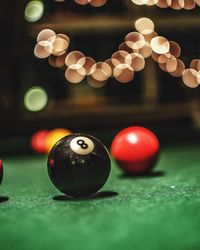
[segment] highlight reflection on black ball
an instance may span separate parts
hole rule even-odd
[[[63,138],[56,143],[50,152],[48,158],[48,173],[51,180],[55,187],[68,196],[76,198],[86,197],[91,195],[95,193],[100,189],[101,189],[106,182],[109,176],[111,168],[111,164],[109,155],[108,151],[104,145],[100,141],[94,137],[90,135],[82,134],[72,134]]]

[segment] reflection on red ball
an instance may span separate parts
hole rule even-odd
[[[48,130],[40,130],[33,134],[33,136],[31,138],[31,146],[34,151],[38,153],[42,153],[45,154],[46,152],[46,139],[49,132]]]
[[[124,172],[132,174],[140,174],[148,172],[155,166],[156,161],[158,157],[159,149],[160,147],[158,139],[154,133],[147,129],[143,127],[137,126],[133,126],[124,129],[119,132],[114,138],[112,142],[111,149],[111,153],[113,157],[122,169]]]

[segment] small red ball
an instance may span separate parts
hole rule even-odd
[[[46,140],[47,136],[49,133],[49,131],[47,130],[40,130],[36,132],[32,135],[31,140],[31,142],[30,143],[32,148],[35,152],[45,154],[46,152]]]
[[[137,126],[133,126],[124,129],[119,132],[114,138],[112,142],[111,149],[111,153],[113,157],[124,172],[131,174],[140,174],[149,172],[155,165],[158,155],[160,146],[159,141],[155,134],[149,130],[143,127]]]

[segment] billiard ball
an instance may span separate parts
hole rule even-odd
[[[0,160],[0,185],[1,185],[3,177],[3,164],[1,158]]]
[[[77,198],[81,198],[90,196],[94,194],[103,187],[107,180],[109,176],[111,168],[111,164],[110,157],[108,151],[104,145],[97,139],[91,135],[76,133],[67,136],[58,141],[53,147],[50,152],[48,156],[48,160],[47,164],[49,177],[56,188],[65,194],[70,197]]]
[[[54,145],[58,141],[62,138],[70,134],[71,134],[73,133],[69,130],[64,128],[58,128],[51,130],[48,134],[45,141],[45,150],[47,154],[49,153],[51,149]]]
[[[46,153],[46,139],[49,132],[48,130],[40,130],[36,132],[32,135],[31,140],[31,142],[30,143],[33,150],[38,153]]]
[[[155,134],[150,130],[143,127],[137,126],[133,126],[124,129],[119,132],[114,138],[111,145],[111,153],[114,159],[118,164],[118,165],[125,173],[130,174],[142,174],[150,172],[155,165],[158,157],[160,145],[159,147],[159,141]]]

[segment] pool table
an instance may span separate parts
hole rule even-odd
[[[102,190],[92,198],[78,200],[73,200],[66,197],[54,188],[47,175],[46,156],[42,155],[21,155],[4,157],[4,179],[0,189],[0,250],[14,249],[19,250],[25,249],[29,250],[38,249],[58,250],[65,249],[74,250],[85,249],[89,250],[118,249],[151,249],[155,250],[180,249],[200,249],[200,142],[191,143],[187,142],[169,144],[162,147],[159,161],[153,173],[149,176],[131,177],[125,176],[112,159],[112,169],[110,178]]]

